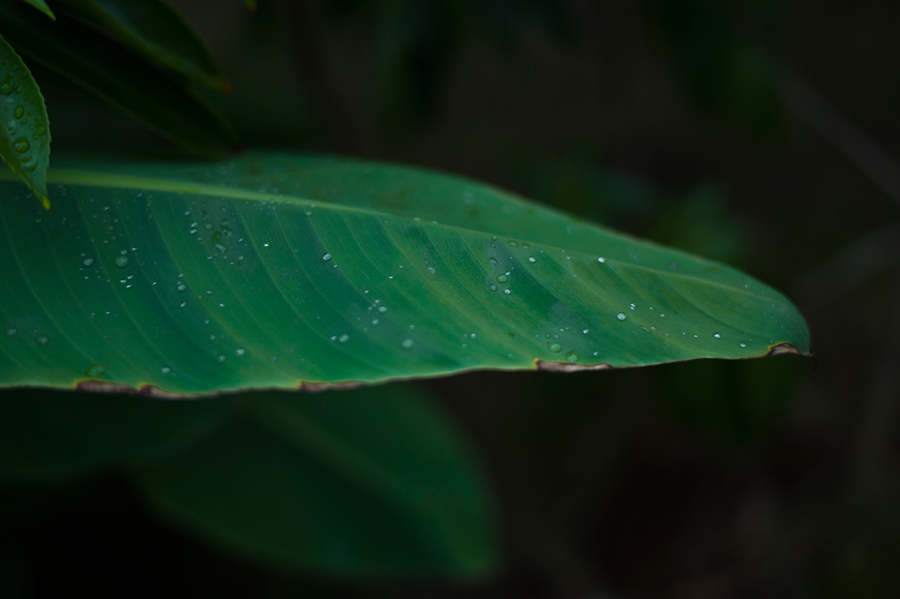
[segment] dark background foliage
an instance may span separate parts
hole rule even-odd
[[[889,1],[649,0],[634,3],[585,0],[261,0],[256,16],[235,1],[181,0],[172,2],[203,35],[234,86],[231,94],[208,96],[234,126],[244,145],[335,153],[432,167],[485,180],[597,222],[733,264],[789,294],[809,320],[816,360],[787,356],[744,362],[704,361],[628,371],[573,374],[474,373],[423,383],[460,424],[477,448],[497,497],[504,563],[491,579],[464,584],[435,581],[366,583],[290,575],[238,560],[154,520],[125,481],[112,474],[57,487],[26,487],[2,494],[0,519],[18,523],[0,548],[0,567],[9,586],[41,598],[84,591],[94,596],[150,595],[244,597],[675,597],[889,597],[900,592],[900,451],[896,408],[900,370],[900,231],[898,226],[900,127],[900,6]],[[177,150],[36,65],[53,126],[54,154],[110,151],[145,156],[180,156]]]

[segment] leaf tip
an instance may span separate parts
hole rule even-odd
[[[791,343],[787,342],[783,342],[774,345],[769,348],[769,350],[764,357],[768,357],[783,354],[794,354],[808,357],[813,355],[809,352],[805,353],[801,351]]]
[[[51,208],[51,204],[49,198],[45,195],[40,195],[40,200],[44,209],[49,211]]]

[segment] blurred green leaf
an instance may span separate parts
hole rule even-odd
[[[55,16],[44,0],[26,0],[24,1],[36,8],[51,18],[55,20]]]
[[[490,498],[467,445],[436,408],[409,386],[394,385],[318,396],[272,393],[243,395],[241,417],[213,439],[162,464],[140,468],[136,477],[151,503],[175,522],[234,551],[284,567],[355,576],[443,574],[463,577],[482,576],[496,564]]]
[[[379,109],[387,134],[408,134],[429,119],[436,110],[442,81],[456,51],[467,37],[478,35],[497,47],[507,50],[513,47],[528,21],[535,23],[559,39],[567,39],[572,35],[568,17],[562,5],[554,0],[401,0],[393,2],[382,2],[378,0],[327,0],[325,8],[330,15],[338,18],[361,17],[369,22],[375,43],[374,54],[378,71]]]
[[[235,146],[236,138],[230,127],[212,108],[186,88],[184,82],[164,74],[134,54],[88,27],[61,15],[56,22],[40,20],[8,3],[1,3],[0,8],[0,33],[20,51],[85,88],[147,126],[193,152],[208,156],[222,156]]]
[[[132,395],[79,393],[31,389],[21,389],[0,392],[0,482],[32,482],[61,480],[106,467],[163,456],[183,448],[209,432],[219,424],[222,414],[222,401],[196,402],[168,402]]]
[[[49,120],[41,92],[27,67],[4,38],[0,36],[0,118],[2,122],[0,129],[0,156],[31,189],[46,208],[50,207],[46,184],[46,170],[49,164],[50,148]]]
[[[728,114],[747,130],[757,134],[768,135],[779,130],[783,122],[783,109],[777,70],[765,48],[772,43],[770,30],[768,36],[745,31],[745,21],[772,21],[778,5],[771,3],[748,3],[754,6],[735,6],[714,0],[654,0],[649,4],[652,21],[658,26],[683,80],[687,92],[696,109],[709,115]],[[754,19],[749,19],[740,9],[750,10]],[[771,23],[764,23],[763,29],[772,30]]]
[[[230,89],[230,84],[215,62],[208,48],[189,24],[171,7],[160,0],[56,0],[77,15],[82,15],[102,25],[118,36],[126,45],[150,59],[154,60],[207,86],[224,90]]]

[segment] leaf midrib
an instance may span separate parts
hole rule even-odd
[[[208,184],[115,174],[73,169],[56,169],[48,171],[47,183],[70,184],[125,189],[193,194],[198,195],[312,207],[356,214],[366,214],[378,217],[388,217],[422,226],[441,226],[464,232],[480,234],[491,234],[486,231],[448,224],[431,222],[397,214],[325,201],[306,198],[299,196],[258,192],[242,188],[221,187]],[[689,274],[671,272],[606,257],[605,262],[647,271],[666,278],[689,279],[716,288],[759,299],[759,295],[743,289]],[[0,173],[0,181],[16,181],[10,172]],[[532,241],[533,244],[552,249],[565,249],[555,245]],[[789,304],[778,299],[768,297],[786,309]],[[588,256],[584,251],[570,250],[573,254]],[[706,259],[699,259],[704,263],[716,264]],[[605,235],[617,236],[604,230]]]

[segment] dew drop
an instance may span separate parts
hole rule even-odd
[[[589,329],[588,328],[584,328],[586,329],[583,329],[583,334],[587,334],[589,333]]]
[[[162,374],[169,374],[171,371],[172,370],[168,367],[162,367],[161,370]]]
[[[599,263],[605,263],[605,258],[603,257],[599,257],[598,260]]]
[[[329,253],[325,253],[322,258],[324,262],[325,261],[329,261],[332,259],[332,255]]]
[[[496,292],[498,288],[495,284],[491,284],[489,287],[492,292]]]
[[[179,282],[176,287],[179,292],[181,292],[185,291],[187,287],[186,286],[184,283],[180,282]]]
[[[15,118],[18,119],[22,118],[24,115],[24,107],[21,105],[19,105],[15,107],[14,112]]]
[[[720,334],[718,333],[716,333],[712,336],[717,339],[721,338]]]
[[[406,338],[401,342],[401,346],[404,348],[408,349],[412,347],[414,345],[414,341],[410,338]]]
[[[15,140],[13,144],[18,153],[23,153],[27,152],[30,148],[30,143],[26,137],[21,137]]]
[[[559,343],[552,342],[548,342],[547,344],[548,350],[555,353],[561,351],[562,347]]]
[[[507,288],[505,289],[504,290],[504,294],[509,295],[511,294],[511,290]]]
[[[106,370],[105,366],[99,363],[95,363],[87,368],[84,373],[87,376],[93,378],[97,378],[101,376]]]
[[[574,363],[578,361],[579,357],[577,353],[573,351],[566,353],[565,358],[567,362]]]
[[[242,357],[246,354],[246,350],[243,348],[237,348],[235,351],[235,355],[238,357]]]
[[[388,311],[388,307],[383,305],[378,307],[378,311],[381,313],[384,313]]]
[[[49,342],[49,338],[45,336],[41,336],[37,338],[37,342],[41,345],[43,346],[48,344]]]
[[[622,321],[626,320],[627,316],[622,312],[621,312],[616,315],[616,316],[618,320]]]
[[[741,342],[739,345],[741,348],[746,348],[746,343]]]
[[[14,81],[13,77],[11,73],[7,72],[5,76],[1,82],[0,80],[0,92],[4,95],[9,95],[13,92],[14,88]]]
[[[536,259],[532,256],[533,257],[529,257],[528,260],[531,263],[535,263],[536,261]]]
[[[94,261],[92,258],[87,258],[83,260],[83,264],[85,267],[89,267],[93,265]]]
[[[115,262],[116,266],[120,268],[124,268],[128,266],[130,261],[128,257],[126,256],[118,256],[120,257],[116,257]]]
[[[504,274],[500,274],[502,275],[497,276],[497,281],[501,283],[505,283],[508,279],[508,277]]]
[[[11,337],[15,336],[18,332],[18,329],[15,327],[9,327],[11,328],[7,328],[5,332],[7,337]]]
[[[338,337],[338,342],[343,344],[349,342],[350,338],[348,334],[343,334]]]

